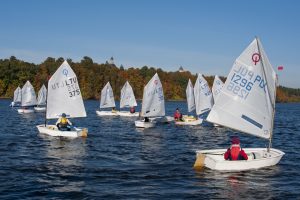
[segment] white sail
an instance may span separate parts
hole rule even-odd
[[[18,86],[14,92],[14,98],[13,102],[16,103],[21,102],[22,93],[22,89],[19,87]]]
[[[191,112],[196,109],[195,104],[194,91],[192,83],[190,79],[189,78],[188,84],[186,90],[186,95],[188,108],[188,112]]]
[[[132,107],[137,106],[137,104],[133,90],[131,86],[127,80],[126,82],[122,88],[121,91],[121,97],[120,104],[120,108],[127,107]]]
[[[47,90],[44,84],[43,85],[40,89],[38,94],[37,105],[46,105],[47,95]]]
[[[111,86],[109,82],[108,82],[102,90],[101,92],[100,107],[101,108],[108,108],[115,107],[115,104],[113,91]]]
[[[213,85],[212,88],[212,92],[214,101],[215,103],[220,93],[222,88],[223,88],[224,84],[220,78],[218,78],[220,77],[216,75],[214,79]]]
[[[28,106],[33,106],[37,104],[36,95],[33,87],[29,81],[27,81],[23,87],[22,90],[22,95],[21,95],[22,97],[21,106],[25,107]]]
[[[63,112],[70,118],[82,117],[86,117],[86,113],[81,93],[78,82],[77,76],[67,62],[68,61],[64,61],[60,67],[56,71],[52,76],[48,82],[48,91],[46,117],[48,119],[52,119],[59,118]]]
[[[276,75],[268,59],[258,38],[255,38],[253,41],[242,53],[235,61],[217,101],[213,107],[207,119],[209,121],[218,124],[250,134],[265,138],[270,138],[272,133],[273,125],[273,119],[275,106],[276,88]]]
[[[210,110],[212,106],[213,102],[212,101],[212,95],[211,91],[207,82],[201,74],[198,74],[198,75],[194,88],[194,92],[196,108],[196,114],[199,115],[200,115]]]
[[[153,117],[164,116],[165,114],[165,107],[163,89],[158,74],[156,73],[144,88],[143,96],[142,111],[142,116],[147,117]]]

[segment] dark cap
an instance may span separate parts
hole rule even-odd
[[[235,136],[231,138],[231,143],[234,144],[240,144],[240,140],[239,137]]]

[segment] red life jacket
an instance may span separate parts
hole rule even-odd
[[[233,144],[230,149],[230,156],[231,160],[238,160],[239,158],[240,153],[241,149],[239,144]]]

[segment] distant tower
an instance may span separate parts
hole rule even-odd
[[[185,72],[185,71],[181,65],[178,71],[181,72]]]
[[[114,59],[115,58],[111,57],[108,62],[108,64],[114,64]]]

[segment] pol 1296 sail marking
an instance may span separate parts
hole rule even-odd
[[[68,93],[69,93],[69,97],[75,97],[81,94],[80,91],[78,84],[77,77],[71,77],[73,78],[68,78],[68,79],[63,81],[59,83],[60,82],[57,82],[51,85],[52,89],[54,90],[62,88],[67,87]]]
[[[231,92],[241,98],[246,100],[248,96],[254,85],[258,85],[259,87],[260,88],[266,92],[265,88],[267,83],[266,82],[260,75],[255,75],[253,71],[250,71],[247,67],[243,66],[240,66],[233,69],[233,74],[231,78],[229,79],[230,81],[227,87],[227,90]]]

